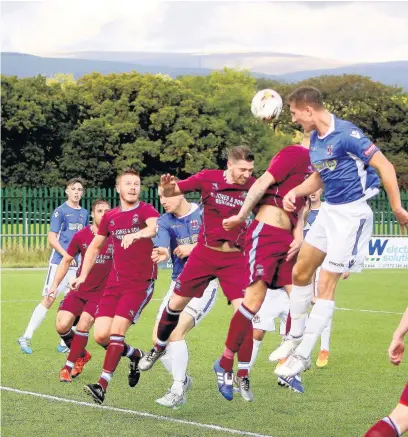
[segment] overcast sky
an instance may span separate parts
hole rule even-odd
[[[367,62],[401,60],[408,60],[408,2],[244,2],[193,1],[185,2],[161,2],[157,0],[46,0],[42,1],[1,1],[1,47],[3,51],[15,51],[41,55],[84,50],[149,51],[267,51],[300,54],[349,62]]]

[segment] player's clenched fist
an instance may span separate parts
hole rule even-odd
[[[228,231],[241,224],[244,221],[237,215],[235,215],[223,220],[222,224],[224,229]]]
[[[162,175],[160,181],[160,185],[162,188],[164,197],[168,197],[169,191],[173,190],[176,184],[175,177],[170,175],[171,174],[165,174],[167,175]]]
[[[395,365],[399,365],[401,363],[403,354],[404,352],[404,343],[403,338],[393,338],[388,351],[390,361]]]
[[[295,211],[296,207],[295,208],[296,198],[295,191],[293,190],[291,190],[284,196],[283,201],[283,206],[286,211],[291,212]]]
[[[157,264],[158,263],[165,261],[169,258],[169,252],[167,248],[161,247],[155,247],[152,252],[151,258],[153,262]]]
[[[394,211],[394,213],[400,225],[402,235],[403,234],[405,234],[408,229],[408,213],[404,208],[400,207]]]
[[[134,242],[143,238],[144,238],[144,235],[143,231],[139,231],[137,232],[125,235],[121,242],[121,246],[125,249],[126,249]]]
[[[78,277],[73,279],[69,281],[69,288],[72,290],[76,290],[78,289],[80,285],[84,283],[86,278],[85,278],[81,276]]]

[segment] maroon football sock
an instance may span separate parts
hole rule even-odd
[[[68,353],[67,361],[74,364],[78,358],[85,356],[85,350],[88,340],[89,332],[77,331],[72,341],[69,354]],[[65,368],[70,371],[73,369],[69,365],[65,365]]]
[[[114,334],[110,336],[110,342],[106,353],[104,362],[103,367],[103,371],[100,378],[98,382],[103,388],[106,391],[108,385],[115,371],[117,366],[121,359],[125,344],[124,340],[124,336]]]
[[[157,332],[157,342],[155,345],[155,350],[161,351],[165,349],[168,343],[168,340],[171,334],[177,326],[181,311],[174,310],[170,309],[168,304],[163,311],[161,317],[158,327]]]
[[[386,417],[378,422],[369,429],[365,436],[366,437],[399,437],[400,435],[398,431],[397,427],[393,420],[389,417]]]

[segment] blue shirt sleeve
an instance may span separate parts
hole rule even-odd
[[[85,227],[89,225],[89,215],[88,210],[84,209],[84,212],[86,216],[84,228]]]
[[[50,231],[52,232],[59,233],[61,229],[64,219],[63,210],[59,207],[54,210],[51,219]]]
[[[345,130],[343,140],[344,138],[346,152],[350,153],[354,155],[358,158],[362,160],[367,165],[372,157],[380,149],[368,138],[367,138],[361,130],[357,128],[351,128]]]
[[[160,247],[169,248],[170,244],[170,235],[168,227],[162,218],[161,216],[158,220],[157,225],[157,232],[156,237],[153,238],[153,243],[155,247]]]

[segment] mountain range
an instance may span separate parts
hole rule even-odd
[[[220,70],[225,67],[247,69],[256,77],[263,77],[288,82],[295,82],[312,77],[328,75],[357,74],[367,76],[388,85],[396,85],[408,90],[408,61],[352,64],[338,61],[294,54],[270,52],[204,53],[189,53],[131,52],[120,52],[95,51],[91,52],[56,53],[46,57],[21,53],[1,52],[1,73],[7,75],[15,75],[21,77],[30,77],[40,74],[49,77],[59,73],[72,73],[76,78],[95,71],[104,74],[126,72],[135,70],[141,73],[166,74],[172,77],[183,75],[207,75],[213,70]]]

